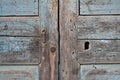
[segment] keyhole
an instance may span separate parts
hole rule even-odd
[[[89,49],[89,42],[85,42],[84,49],[87,50]]]

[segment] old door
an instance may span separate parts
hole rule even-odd
[[[0,0],[0,80],[57,80],[57,0]]]
[[[60,20],[61,40],[61,66],[61,80],[120,80],[120,64],[119,66],[120,60],[120,15],[120,0],[60,0]]]

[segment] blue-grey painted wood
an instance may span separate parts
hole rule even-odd
[[[83,15],[88,15],[101,14],[120,14],[120,0],[80,0],[80,14]]]
[[[88,64],[95,63],[93,64],[98,63],[120,63],[120,57],[119,59],[120,55],[120,40],[78,40],[77,43],[76,53],[74,53],[75,55],[75,57],[80,64]],[[88,46],[88,49],[85,48],[85,46]],[[86,41],[87,43],[89,44],[85,45]]]
[[[77,25],[78,27],[77,26],[77,31],[78,39],[120,39],[120,16],[79,16],[78,18]]]
[[[108,65],[82,65],[81,68],[80,73],[81,71],[81,79],[79,80],[119,80],[120,78],[120,65],[118,64],[111,64],[113,65],[110,64]]]
[[[39,80],[39,70],[38,66],[0,66],[0,80]]]
[[[0,64],[39,64],[40,60],[40,53],[41,55],[40,47],[41,49],[40,44],[40,38],[38,37],[0,37]]]
[[[15,36],[40,36],[40,28],[41,30],[40,22],[40,18],[38,17],[1,17],[0,20],[0,35],[7,35],[12,36],[10,35]]]
[[[38,7],[38,0],[0,0],[0,16],[16,15],[38,15],[38,10],[39,12]]]

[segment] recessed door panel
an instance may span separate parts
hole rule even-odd
[[[81,71],[80,69],[81,76],[80,80],[119,80],[120,78],[120,65],[118,64],[109,65],[111,64],[108,65],[106,64],[104,65],[82,65],[81,67]]]
[[[76,27],[78,39],[120,39],[120,16],[79,16],[78,18],[77,29]]]
[[[116,14],[120,14],[120,7],[119,3],[120,5],[120,0],[80,0],[80,4],[79,2],[80,6],[80,15],[107,15]]]
[[[10,35],[15,36],[39,36],[40,38],[41,29],[40,22],[41,22],[39,17],[0,17],[0,35],[4,36],[8,35],[6,36],[12,36]]]
[[[119,59],[120,55],[120,40],[78,40],[78,42],[76,51],[75,55],[76,53],[76,58],[80,64],[84,64],[97,63],[119,63],[120,61],[120,57]]]
[[[0,80],[39,80],[39,67],[37,66],[0,66]]]
[[[15,16],[23,16],[21,15],[27,16],[34,15],[38,15],[39,8],[38,7],[39,3],[38,0],[1,0],[0,3],[0,16],[12,16],[10,15]]]
[[[0,64],[39,64],[40,60],[40,56],[41,52],[40,47],[41,49],[40,44],[40,38],[38,37],[0,37]]]

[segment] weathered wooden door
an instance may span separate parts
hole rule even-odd
[[[61,65],[61,80],[120,80],[120,32],[120,0],[60,0],[60,20],[61,40]]]
[[[57,51],[57,22],[58,24],[57,17],[57,0],[0,0],[0,80],[57,80],[57,75],[58,77],[57,70],[57,56],[58,58]]]

